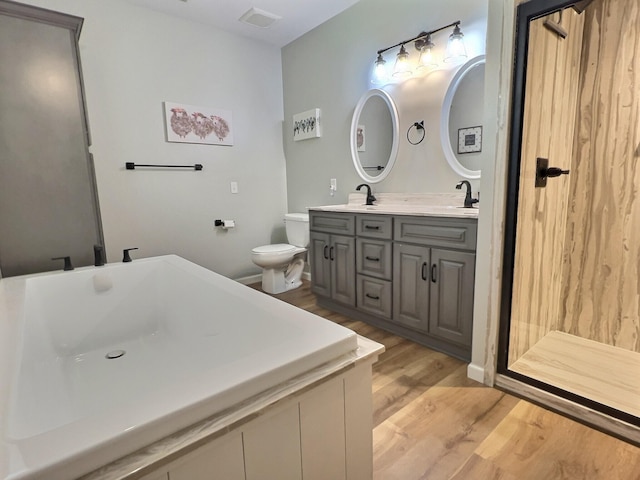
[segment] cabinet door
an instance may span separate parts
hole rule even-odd
[[[431,283],[430,332],[433,336],[470,347],[472,333],[473,301],[475,262],[475,254],[437,249],[431,249],[431,266],[429,274]]]
[[[311,290],[315,293],[327,297],[331,297],[331,263],[329,258],[330,238],[329,234],[314,232],[310,232],[309,258],[311,277]]]
[[[331,264],[331,295],[332,299],[350,306],[355,306],[356,302],[355,251],[355,239],[352,237],[332,235],[329,253]]]
[[[429,328],[428,318],[429,314],[429,294],[430,282],[429,278],[430,254],[430,248],[414,245],[408,245],[396,243],[394,249],[393,304],[393,317],[395,321],[417,330],[427,332]]]

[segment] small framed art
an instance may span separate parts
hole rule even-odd
[[[462,154],[476,152],[480,152],[482,147],[482,126],[474,126],[476,127],[462,128],[458,130],[458,144],[457,153]]]

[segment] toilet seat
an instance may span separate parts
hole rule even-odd
[[[272,245],[266,245],[257,247],[252,249],[252,253],[259,254],[271,254],[286,253],[294,250],[298,247],[288,244],[274,244]]]

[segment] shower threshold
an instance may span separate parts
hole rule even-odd
[[[552,331],[545,336],[508,368],[510,370],[626,413],[640,417],[640,353],[604,344],[559,331]]]

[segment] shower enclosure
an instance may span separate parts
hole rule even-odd
[[[513,380],[532,386],[612,419],[620,428],[613,432],[637,442],[640,437],[640,283],[640,8],[637,0],[532,0],[519,6],[506,221],[498,373]]]

